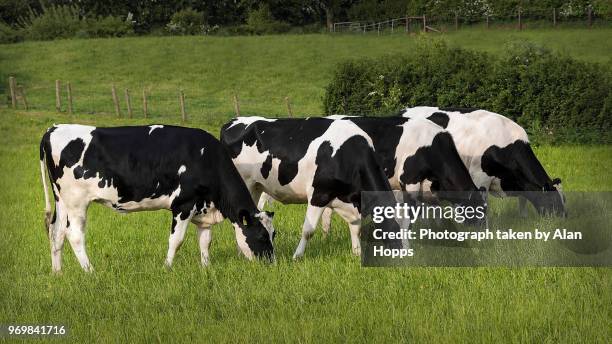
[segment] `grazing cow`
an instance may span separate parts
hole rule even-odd
[[[66,235],[82,268],[86,271],[92,270],[85,248],[85,226],[87,209],[91,202],[97,202],[123,213],[137,211],[167,209],[172,211],[172,225],[167,256],[165,263],[170,268],[176,252],[183,240],[189,221],[197,225],[201,254],[201,263],[206,266],[209,261],[208,247],[211,241],[211,226],[227,218],[232,222],[239,248],[247,258],[262,257],[273,259],[272,239],[274,234],[270,214],[259,212],[224,147],[212,136],[203,130],[161,125],[103,128],[81,125],[63,124],[49,128],[40,142],[40,164],[46,204],[46,223],[51,246],[52,268],[58,273],[61,269],[61,253]],[[55,212],[52,219],[45,174],[47,170],[55,199]]]
[[[376,153],[382,160],[385,173],[393,190],[398,190],[415,193],[423,191],[421,185],[426,180],[433,182],[429,191],[435,192],[444,191],[447,197],[452,197],[451,201],[467,205],[486,207],[486,200],[473,182],[468,171],[462,162],[452,138],[449,133],[430,121],[421,119],[410,119],[398,117],[361,117],[333,115],[328,118],[354,122],[372,138]],[[325,233],[329,232],[331,212],[327,210],[323,215],[322,226]],[[484,220],[475,222],[480,225]],[[466,196],[461,195],[464,191]]]
[[[559,178],[550,178],[536,157],[530,146],[527,134],[521,126],[506,117],[486,110],[454,108],[416,107],[403,110],[400,115],[409,118],[426,118],[437,124],[451,133],[463,162],[467,167],[476,185],[485,188],[496,196],[519,196],[519,207],[522,216],[526,216],[525,198],[531,202],[540,214],[549,213],[565,216],[565,197],[562,192],[561,182]]]
[[[238,170],[252,194],[254,200],[258,200],[264,191],[283,203],[307,203],[307,210],[300,242],[293,256],[295,259],[303,256],[308,241],[313,233],[325,207],[330,207],[337,211],[349,224],[353,253],[359,255],[361,251],[359,238],[361,223],[361,191],[392,191],[376,155],[371,140],[366,133],[350,121],[339,121],[323,118],[291,119],[271,119],[260,117],[239,117],[221,127],[221,141],[228,149]],[[399,226],[393,221],[384,226],[392,230],[399,230]],[[385,243],[390,246],[400,245],[400,241]],[[364,211],[371,214],[369,205],[364,205]],[[387,203],[392,204],[394,199],[390,196]]]

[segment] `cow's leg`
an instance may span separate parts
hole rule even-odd
[[[169,268],[171,267],[176,252],[181,245],[184,239],[185,233],[189,223],[191,220],[192,214],[188,214],[188,218],[181,218],[184,212],[173,211],[173,219],[171,233],[169,239],[169,244],[165,266]]]
[[[338,201],[336,201],[332,204],[334,212],[335,210],[348,224],[351,236],[351,243],[352,251],[354,255],[360,255],[361,253],[360,235],[361,225],[361,216],[358,209],[352,204]]]
[[[203,267],[209,266],[209,247],[212,240],[212,231],[210,227],[198,227],[197,232],[198,239],[200,247],[201,255],[201,263]]]
[[[68,213],[68,218],[67,237],[75,255],[80,265],[85,272],[92,272],[93,270],[86,252],[85,243],[85,228],[86,222],[87,206],[71,209]]]
[[[297,248],[293,256],[293,259],[297,259],[301,258],[304,254],[307,243],[310,238],[314,232],[316,228],[318,222],[323,212],[324,208],[316,206],[309,204],[307,208],[306,214],[304,222],[302,229],[302,236]]]
[[[52,268],[53,272],[57,273],[61,272],[61,264],[63,247],[66,233],[67,219],[67,215],[63,205],[61,202],[56,202],[55,211],[54,222],[51,223],[48,230],[50,245]]]
[[[328,236],[331,226],[331,220],[333,211],[330,207],[326,207],[323,212],[321,220],[321,224],[324,235],[326,237]]]

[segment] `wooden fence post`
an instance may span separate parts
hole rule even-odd
[[[116,116],[118,117],[122,116],[121,115],[118,97],[117,95],[116,88],[114,84],[112,84],[112,95]]]
[[[55,82],[55,86],[56,104],[56,110],[57,112],[61,112],[61,97],[60,80],[56,80]]]
[[[490,26],[489,19],[489,15],[486,15],[486,27],[488,30]]]
[[[180,106],[182,121],[185,122],[187,118],[186,117],[185,105],[184,92],[183,90],[180,90],[179,95]]]
[[[133,117],[133,113],[132,110],[130,96],[128,87],[127,89],[126,87],[125,92],[126,105],[128,113],[128,117],[131,118]]]
[[[72,96],[71,83],[69,82],[68,81],[66,87],[68,102],[68,112],[71,116],[73,113],[73,100]]]
[[[25,110],[28,110],[28,104],[26,96],[24,89],[22,85],[19,85],[17,88],[21,97],[23,104]]]
[[[522,30],[522,26],[521,15],[522,10],[521,7],[518,7],[518,29],[521,30]]]
[[[17,104],[16,93],[15,78],[12,76],[10,76],[9,79],[9,84],[11,99],[12,108],[15,109]]]
[[[394,32],[394,21],[392,18],[391,23],[391,34],[395,33]]]
[[[409,20],[408,15],[406,15],[405,20],[405,32],[408,33],[409,31]]]
[[[240,116],[240,108],[238,96],[235,92],[233,96],[234,104],[234,109],[237,117]]]
[[[377,35],[380,35],[380,25],[382,24],[378,23],[377,28]]]
[[[147,118],[148,114],[148,108],[147,99],[146,88],[143,88],[142,93],[143,110],[144,118]]]
[[[427,16],[423,15],[423,32],[427,33],[425,32],[427,32],[426,17]]]
[[[459,28],[459,21],[458,12],[455,12],[455,30],[458,30]]]
[[[294,117],[293,114],[290,101],[290,99],[287,95],[285,98],[287,109],[289,116],[289,117],[293,118]]]
[[[556,8],[553,8],[553,26],[557,27],[556,26]]]

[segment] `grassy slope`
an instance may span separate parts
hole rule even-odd
[[[348,230],[336,219],[331,237],[325,240],[317,232],[303,262],[293,263],[288,260],[298,239],[304,211],[300,206],[278,207],[275,224],[280,233],[276,241],[280,263],[272,268],[247,263],[237,257],[230,229],[225,223],[215,231],[212,247],[213,268],[204,271],[198,267],[198,250],[192,229],[177,257],[175,269],[168,273],[161,268],[165,253],[170,219],[167,212],[150,212],[123,216],[95,205],[89,211],[88,253],[97,271],[92,277],[82,274],[68,244],[64,253],[65,273],[59,277],[50,275],[49,246],[42,228],[42,192],[39,179],[37,144],[42,131],[54,122],[74,122],[107,125],[147,123],[151,120],[116,119],[106,115],[79,115],[72,118],[43,111],[24,113],[0,109],[0,210],[3,238],[0,243],[0,322],[65,322],[83,341],[110,340],[116,336],[143,341],[192,339],[247,342],[252,340],[299,341],[341,340],[346,341],[417,340],[427,342],[469,341],[610,342],[610,269],[523,269],[467,268],[363,269],[350,254]],[[320,96],[335,62],[347,57],[408,51],[414,39],[402,37],[370,37],[282,36],[243,38],[139,38],[31,43],[0,47],[0,73],[3,80],[10,70],[27,86],[51,85],[55,78],[71,79],[77,95],[100,83],[106,88],[113,81],[137,90],[145,82],[156,90],[186,89],[192,125],[217,133],[218,123],[231,114],[230,89],[237,88],[243,100],[243,112],[283,114],[282,97],[292,95],[297,114],[320,113]],[[483,35],[467,30],[448,36],[450,43],[497,52],[508,37],[530,37],[583,59],[608,62],[612,45],[605,40],[611,30],[581,30],[512,32],[496,31]],[[549,172],[564,179],[564,186],[571,190],[612,190],[608,171],[612,170],[611,147],[540,147],[536,152]],[[39,96],[31,90],[31,103],[49,109],[53,106],[52,92]],[[108,97],[91,102],[110,111]],[[174,118],[160,118],[161,99],[155,122],[173,123]]]
[[[303,115],[321,113],[321,98],[334,66],[343,59],[354,57],[409,53],[418,37],[399,34],[394,36],[365,36],[355,35],[333,36],[323,35],[240,37],[160,37],[113,39],[71,40],[52,42],[31,42],[3,46],[0,50],[0,79],[5,80],[9,73],[16,75],[19,82],[25,85],[31,105],[35,108],[49,110],[54,108],[54,79],[72,81],[77,112],[113,112],[109,85],[116,83],[122,97],[125,86],[131,88],[136,112],[140,116],[140,93],[143,86],[150,88],[150,111],[157,115],[178,114],[177,89],[185,88],[188,111],[193,118],[201,118],[216,123],[232,115],[231,92],[236,89],[240,97],[242,112],[275,115],[286,115],[284,97],[290,95],[295,113]],[[499,53],[507,41],[518,39],[530,39],[584,60],[609,63],[612,55],[611,29],[586,30],[569,29],[565,30],[536,30],[520,32],[508,30],[492,30],[485,33],[481,30],[465,30],[442,36],[452,44]]]

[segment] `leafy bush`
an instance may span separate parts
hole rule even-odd
[[[188,35],[193,35],[202,34],[206,33],[206,29],[204,13],[189,8],[175,13],[172,17],[170,22],[166,26],[167,31],[173,34]]]
[[[521,42],[509,45],[500,58],[459,48],[450,48],[441,43],[424,42],[420,44],[412,55],[407,55],[347,61],[339,66],[326,90],[324,101],[324,111],[328,114],[353,114],[386,115],[395,113],[405,106],[428,105],[484,108],[508,116],[527,128],[529,132],[550,142],[609,142],[612,125],[612,74],[610,69],[598,64],[581,62],[566,56],[559,55],[532,44]]]
[[[288,32],[292,27],[287,23],[281,22],[274,19],[270,10],[269,6],[266,4],[262,4],[258,9],[252,10],[248,14],[246,27],[248,31],[252,34],[263,35],[261,34],[283,33]]]
[[[106,17],[83,18],[79,13],[78,7],[65,5],[57,6],[52,5],[48,7],[43,6],[42,13],[38,14],[30,9],[28,15],[21,19],[20,24],[28,39],[37,40],[49,40],[61,38],[70,38],[75,37],[79,38],[98,37],[118,37],[133,33],[131,18],[124,20],[119,17],[110,16]]]
[[[133,33],[132,23],[119,17],[111,16],[107,17],[100,17],[86,20],[85,27],[85,31],[89,37],[119,37],[128,35]]]
[[[0,21],[0,44],[5,43],[14,43],[23,40],[23,36],[21,32]]]
[[[77,6],[61,5],[63,6],[57,6],[43,7],[43,11],[40,15],[30,10],[27,17],[22,20],[22,25],[25,29],[27,38],[35,40],[50,40],[58,38],[69,38],[74,36],[78,30],[82,29],[82,23]]]

